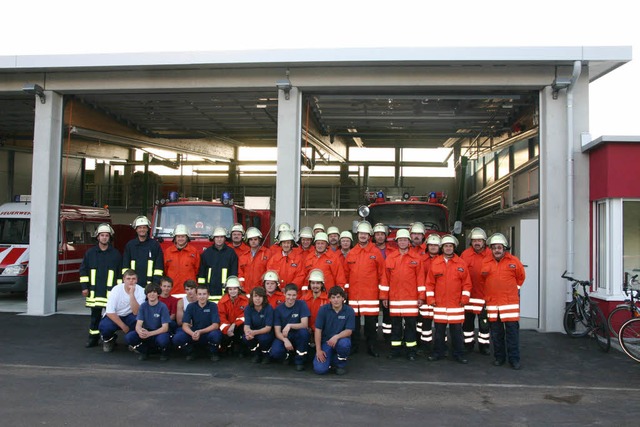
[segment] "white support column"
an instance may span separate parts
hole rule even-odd
[[[299,232],[300,198],[301,143],[302,94],[295,86],[289,92],[288,97],[283,90],[279,90],[278,103],[277,156],[276,201],[276,227],[283,222],[289,223],[294,231]]]
[[[566,90],[560,91],[558,98],[554,100],[551,87],[547,87],[540,92],[540,243],[540,330],[547,332],[563,332],[562,318],[567,298],[567,282],[560,277],[567,265],[566,227],[567,223],[567,187],[561,184],[567,181],[567,145]],[[588,75],[584,72],[576,84],[574,92],[574,170],[575,174],[574,189],[575,216],[574,221],[574,277],[582,279],[590,279],[589,260],[589,199],[588,157],[581,153],[580,133],[588,131]]]
[[[60,207],[60,187],[63,111],[63,97],[55,92],[45,91],[46,103],[42,104],[36,97],[34,137],[31,215],[30,232],[30,256],[28,286],[27,314],[39,316],[54,314],[56,309],[56,295],[58,248],[59,211]]]

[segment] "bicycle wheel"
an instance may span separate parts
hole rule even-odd
[[[635,318],[628,321],[620,328],[619,338],[620,344],[624,352],[635,361],[640,363],[640,318]]]
[[[621,327],[624,323],[632,318],[631,311],[627,305],[619,306],[612,310],[608,317],[607,322],[609,329],[611,335],[616,339]]]
[[[582,310],[579,309],[575,300],[573,300],[565,310],[563,321],[564,328],[568,336],[575,338],[586,336],[590,330],[588,323],[588,319],[582,314]]]
[[[591,305],[591,314],[590,318],[591,328],[591,336],[596,342],[601,350],[605,352],[609,351],[611,344],[611,338],[604,315],[598,305],[592,302]]]

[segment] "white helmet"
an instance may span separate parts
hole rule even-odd
[[[256,237],[261,238],[263,237],[261,232],[255,227],[251,227],[247,229],[246,234],[246,238],[249,239]]]
[[[231,233],[236,232],[241,232],[244,236],[245,231],[243,225],[239,223],[235,223],[232,227],[230,231]]]
[[[482,228],[476,227],[471,230],[470,235],[470,239],[473,240],[481,239],[486,241],[487,240],[487,236],[485,231]]]
[[[283,231],[281,232],[280,232],[278,240],[279,242],[288,241],[293,241],[295,240],[293,234],[289,231]]]
[[[343,238],[347,238],[353,241],[353,237],[351,232],[347,230],[346,230],[340,233],[340,240]]]
[[[136,228],[139,226],[144,226],[151,227],[151,223],[147,217],[145,216],[139,216],[134,219],[134,220],[132,224],[132,228]]]
[[[242,289],[242,287],[240,281],[237,276],[229,276],[225,284],[225,288],[229,288],[234,287]]]
[[[453,244],[455,248],[456,247],[457,247],[459,242],[458,241],[453,235],[446,235],[441,238],[441,245],[449,244]]]
[[[373,234],[373,230],[370,223],[366,221],[362,221],[358,224],[356,232],[359,233],[366,233],[370,235]]]
[[[429,245],[436,245],[441,246],[442,244],[440,236],[437,234],[433,233],[429,235],[426,241],[426,244]]]
[[[313,229],[311,230],[316,231],[314,230],[319,229],[323,231],[324,233],[325,229],[324,225],[320,223],[316,223],[313,227]]]
[[[327,235],[334,234],[340,234],[340,231],[338,227],[334,226],[329,226],[327,230]]]
[[[486,243],[490,246],[494,244],[502,244],[505,248],[509,246],[506,238],[503,234],[499,233],[494,233],[496,234],[491,235]]]
[[[212,236],[215,237],[221,237],[219,236],[225,237],[227,236],[227,232],[225,228],[221,227],[216,227],[213,231],[213,232]]]
[[[279,277],[277,272],[273,270],[268,270],[270,271],[266,271],[263,276],[262,281],[272,281],[279,282]]]
[[[313,239],[313,230],[309,227],[304,227],[300,230],[299,237],[302,238],[309,238]]]
[[[425,234],[426,229],[425,228],[424,224],[423,224],[420,222],[416,222],[412,224],[410,229],[410,233],[414,233]]]
[[[324,232],[319,232],[315,235],[314,242],[321,241],[329,242],[327,234]]]
[[[311,281],[321,282],[324,283],[325,281],[324,274],[322,270],[320,269],[314,269],[310,272],[308,280]]]
[[[289,224],[285,222],[281,224],[280,224],[278,228],[278,233],[285,231],[291,231],[291,228]]]
[[[388,233],[388,228],[382,223],[378,223],[374,225],[373,229],[373,233],[381,232],[385,234],[386,236]]]
[[[177,224],[173,232],[173,236],[183,235],[188,236],[189,234],[189,232],[186,225],[182,224]]]
[[[410,234],[409,230],[403,229],[399,229],[398,231],[397,229],[395,240],[397,240],[400,238],[405,238],[410,239]]]
[[[113,229],[110,224],[106,223],[101,223],[97,228],[94,234],[94,237],[96,237],[101,233],[105,233],[103,232],[109,233],[112,237],[115,233]]]

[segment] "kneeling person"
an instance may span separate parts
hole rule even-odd
[[[214,302],[208,301],[209,297],[208,287],[200,284],[197,288],[197,301],[188,305],[183,316],[182,330],[179,330],[173,338],[173,345],[184,350],[187,355],[187,360],[195,360],[194,347],[197,346],[206,348],[210,357],[211,361],[215,362],[219,361],[218,348],[222,339],[222,335],[219,328],[220,324],[220,319],[217,306]]]
[[[304,370],[304,363],[307,352],[310,335],[308,331],[308,321],[310,314],[309,308],[306,303],[297,299],[298,289],[297,285],[290,283],[285,286],[285,302],[281,304],[275,309],[274,320],[275,339],[269,353],[270,357],[276,360],[288,360],[289,353],[295,351],[296,352],[294,362],[298,371]]]
[[[128,269],[123,273],[123,283],[113,287],[108,297],[104,316],[99,323],[99,329],[103,342],[103,348],[104,352],[112,352],[117,338],[116,332],[121,329],[125,335],[131,330],[135,329],[136,323],[136,317],[138,313],[140,305],[145,301],[145,293],[143,288],[137,285],[137,275],[134,270]]]
[[[169,327],[170,317],[168,308],[163,302],[159,301],[159,293],[160,287],[155,284],[148,284],[145,288],[145,293],[147,297],[147,301],[141,304],[137,315],[137,320],[135,330],[130,331],[126,334],[125,339],[128,345],[133,346],[139,353],[139,360],[146,360],[150,350],[159,350],[161,354],[160,359],[164,361],[168,360],[170,344]]]
[[[346,293],[340,286],[334,286],[328,292],[330,303],[319,308],[315,326],[316,357],[313,362],[315,372],[319,374],[326,374],[331,366],[336,368],[336,374],[341,375],[345,373],[347,359],[351,349],[351,336],[355,328],[355,313],[353,308],[345,304]]]

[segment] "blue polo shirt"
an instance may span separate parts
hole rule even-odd
[[[193,331],[206,328],[210,326],[214,323],[220,323],[220,319],[217,306],[214,302],[207,302],[204,307],[200,307],[198,300],[188,305],[183,317],[183,323],[191,323]]]
[[[344,303],[342,309],[338,312],[335,311],[330,303],[320,306],[315,324],[316,329],[321,329],[322,333],[321,339],[323,344],[333,336],[347,329],[354,331],[355,329],[355,313],[352,307]]]
[[[289,323],[294,324],[301,323],[301,319],[305,317],[310,317],[310,311],[306,303],[297,299],[292,307],[287,307],[285,303],[278,305],[275,310],[274,319],[274,326],[279,326],[282,328],[286,327]]]
[[[170,315],[167,306],[163,303],[159,301],[154,305],[152,306],[146,301],[140,305],[136,320],[143,320],[143,328],[152,331],[159,329],[164,324],[170,322]]]
[[[252,330],[258,330],[263,328],[267,326],[273,326],[274,320],[274,311],[272,307],[267,303],[260,311],[256,311],[254,307],[250,306],[250,305],[245,308],[244,313],[245,320],[244,325],[249,327]]]

